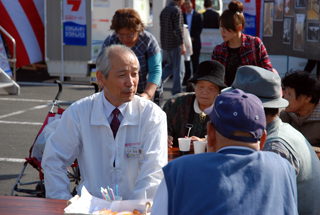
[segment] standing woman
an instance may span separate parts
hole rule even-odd
[[[229,87],[233,83],[238,67],[244,65],[253,65],[261,67],[266,69],[272,71],[272,66],[265,47],[259,37],[255,37],[241,33],[245,26],[245,19],[243,13],[244,5],[239,1],[234,0],[229,3],[228,8],[223,13],[219,19],[219,28],[224,42],[218,45],[214,48],[212,56],[212,60],[217,60],[225,66],[225,82]]]
[[[122,44],[130,48],[136,55],[140,63],[139,80],[137,92],[140,96],[150,100],[154,95],[157,89],[157,102],[155,98],[155,102],[160,106],[162,101],[162,94],[163,88],[157,88],[158,84],[159,85],[162,74],[162,60],[161,55],[160,48],[154,36],[145,30],[145,27],[141,20],[140,16],[134,9],[130,8],[124,8],[116,11],[112,19],[110,29],[115,31],[104,40],[103,48],[109,46],[113,44]]]

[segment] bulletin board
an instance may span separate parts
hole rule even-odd
[[[284,55],[305,58],[316,60],[320,60],[319,26],[319,0],[265,0],[261,6],[263,10],[263,18],[262,39],[267,49],[269,55]]]

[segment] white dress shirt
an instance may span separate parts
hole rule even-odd
[[[190,32],[191,32],[192,20],[192,18],[194,10],[192,9],[191,13],[190,14],[186,12],[185,11],[186,15],[186,19],[189,31]]]
[[[66,170],[74,161],[77,158],[81,174],[81,183],[77,188],[78,195],[81,195],[81,189],[83,185],[94,196],[102,198],[100,188],[109,186],[115,191],[118,184],[118,195],[125,199],[138,199],[153,198],[157,188],[163,177],[162,167],[166,165],[168,161],[167,138],[167,129],[166,114],[154,103],[138,96],[134,96],[133,100],[125,105],[126,107],[119,106],[123,117],[115,139],[110,125],[106,112],[111,111],[108,107],[104,108],[104,93],[101,92],[82,99],[74,103],[64,112],[59,124],[48,140],[45,149],[42,162],[42,167],[44,170],[46,189],[46,198],[69,199],[72,197],[70,193],[70,179],[67,177]],[[133,157],[125,152],[132,149],[141,151],[142,158]]]

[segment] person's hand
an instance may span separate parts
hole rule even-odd
[[[140,97],[147,98],[145,99],[150,100],[151,99],[149,95],[145,93],[141,93],[140,96]]]
[[[180,55],[184,55],[186,53],[186,49],[184,44],[181,45],[181,50]]]
[[[205,141],[205,138],[201,138],[194,136],[190,136],[192,137],[188,137],[191,139],[191,143],[193,143],[195,141]],[[186,136],[186,138],[187,138],[187,137]]]
[[[168,136],[168,148],[172,148],[173,142],[173,137],[169,135]]]

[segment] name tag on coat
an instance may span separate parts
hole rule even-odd
[[[125,144],[125,156],[128,158],[130,158],[143,159],[143,156],[142,149],[139,148],[139,144]]]

